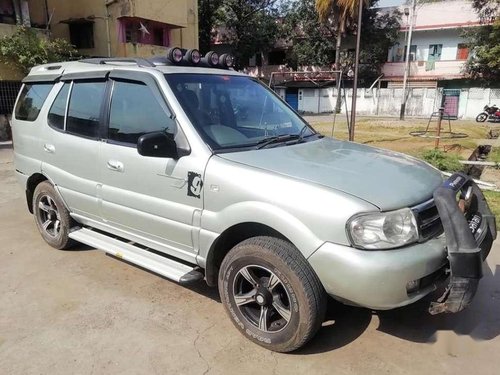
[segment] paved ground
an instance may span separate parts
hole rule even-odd
[[[457,315],[431,317],[425,313],[426,302],[394,311],[377,314],[367,310],[344,307],[333,302],[330,320],[309,345],[297,353],[285,355],[269,352],[245,340],[232,326],[224,312],[216,291],[206,287],[201,283],[189,288],[183,287],[109,257],[98,251],[81,246],[74,251],[57,251],[46,245],[38,234],[31,216],[27,213],[22,191],[15,183],[10,149],[0,148],[0,373],[5,374],[98,374],[110,373],[131,374],[353,374],[498,374],[500,361],[500,245],[496,246],[491,255],[476,299],[469,309]]]

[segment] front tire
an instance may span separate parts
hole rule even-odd
[[[39,231],[45,241],[51,246],[57,249],[68,249],[74,244],[73,240],[69,238],[69,234],[72,222],[72,220],[68,211],[53,187],[48,181],[44,181],[36,186],[33,197],[33,209],[35,221]]]
[[[476,118],[476,122],[485,122],[488,118],[488,114],[483,112],[484,113],[480,113]]]
[[[289,352],[299,348],[312,338],[321,326],[326,311],[326,294],[317,276],[301,253],[290,243],[281,239],[270,237],[255,237],[244,241],[234,247],[223,260],[219,274],[219,292],[225,308],[234,325],[250,340],[268,349],[279,352]]]

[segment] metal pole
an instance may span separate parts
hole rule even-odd
[[[436,151],[439,147],[440,139],[441,125],[444,112],[444,107],[440,107],[439,110],[439,115],[438,119],[436,132],[435,147]]]
[[[357,31],[356,48],[354,72],[353,92],[351,110],[351,118],[349,132],[349,141],[354,141],[354,136],[356,113],[357,87],[358,80],[359,62],[361,31],[362,16],[363,6],[363,0],[358,0],[359,7],[358,10],[358,18]]]
[[[107,49],[108,57],[112,57],[111,44],[110,25],[109,18],[110,20],[109,6],[114,3],[114,1],[104,0],[105,10],[105,22],[106,26],[107,42]]]
[[[406,105],[407,97],[407,80],[409,75],[410,67],[410,53],[412,37],[413,29],[415,18],[416,4],[416,0],[412,0],[412,5],[410,17],[409,16],[410,22],[408,36],[406,50],[406,55],[404,75],[403,82],[403,95],[400,112],[400,120],[404,120],[405,114]]]

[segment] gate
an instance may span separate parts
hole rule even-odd
[[[443,105],[445,114],[452,118],[456,119],[458,116],[459,105],[460,89],[443,89]]]

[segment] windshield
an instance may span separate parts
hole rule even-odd
[[[316,133],[292,110],[273,92],[257,81],[249,77],[225,75],[199,74],[167,74],[166,78],[182,107],[205,142],[214,150],[267,146],[271,144],[275,146],[281,143],[299,142]]]

